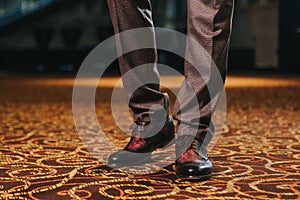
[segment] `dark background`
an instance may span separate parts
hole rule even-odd
[[[105,0],[4,0],[0,0],[0,70],[20,72],[38,72],[42,73],[53,72],[68,72],[75,73],[87,54],[98,44],[113,34],[112,27],[107,6]],[[300,57],[300,0],[236,0],[231,45],[229,55],[229,71],[257,70],[272,71],[300,72]],[[152,0],[154,19],[156,26],[170,28],[184,33],[186,28],[186,0]],[[159,51],[159,62],[170,65],[182,72],[182,59],[167,52]],[[118,72],[117,61],[110,66],[109,70],[113,73]]]

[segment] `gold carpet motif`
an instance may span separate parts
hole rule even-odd
[[[6,75],[0,79],[0,184],[0,199],[162,199],[255,199],[300,199],[300,76],[282,75],[233,75],[229,76],[226,83],[227,101],[227,113],[225,126],[218,142],[210,152],[210,156],[214,166],[212,179],[199,182],[185,182],[177,178],[174,173],[174,163],[154,173],[136,174],[128,174],[119,170],[112,169],[99,162],[85,147],[78,136],[74,123],[72,113],[72,90],[73,78],[67,78],[59,76],[36,76]],[[111,116],[110,105],[110,95],[115,78],[105,78],[103,87],[97,91],[96,102],[105,102],[96,105],[98,120],[103,125],[105,133],[120,147],[126,143],[128,135],[119,132]],[[101,151],[110,151],[104,147],[100,147]]]

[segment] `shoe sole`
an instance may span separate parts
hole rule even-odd
[[[181,176],[176,174],[176,176],[180,179],[184,181],[203,181],[208,179],[212,177],[213,173],[208,174],[195,176]]]
[[[130,162],[128,163],[122,162],[122,164],[116,164],[108,163],[108,167],[109,166],[113,168],[120,168],[125,167],[136,166],[140,164],[144,164],[148,162],[147,161],[151,159],[151,154],[147,155],[146,154],[144,158],[139,160],[136,162]]]

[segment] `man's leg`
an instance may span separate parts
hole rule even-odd
[[[206,146],[210,140],[214,132],[214,128],[211,122],[211,118],[223,89],[223,83],[226,75],[228,51],[233,9],[233,0],[188,0],[188,7],[187,33],[190,40],[187,40],[186,49],[186,58],[193,61],[194,66],[189,62],[185,62],[185,80],[179,92],[178,99],[175,105],[174,112],[174,116],[179,122],[177,133],[179,137],[176,147],[177,155],[177,174],[183,177],[199,177],[210,173],[211,164],[208,159],[206,151]],[[200,44],[208,54],[204,55],[202,49],[194,43]],[[190,91],[194,92],[195,97],[198,101],[197,103],[193,102],[193,95]],[[211,60],[215,62],[217,68],[213,67]],[[218,77],[222,77],[219,83]],[[217,76],[218,72],[222,76]]]
[[[157,56],[154,31],[152,18],[151,5],[149,0],[108,0],[109,9],[115,33],[118,33],[137,28],[145,28],[144,35],[141,37],[137,37],[133,34],[121,38],[116,36],[116,43],[119,56],[120,54],[119,60],[120,70],[122,75],[139,65],[147,64],[148,65],[136,71],[132,71],[130,74],[130,80],[123,80],[125,91],[128,92],[137,85],[141,86],[144,80],[141,80],[144,73],[158,84],[148,84],[141,87],[132,94],[125,94],[129,99],[129,105],[133,112],[135,122],[150,121],[149,116],[149,110],[152,104],[161,104],[167,111],[168,98],[166,94],[160,91],[159,76],[156,65],[157,60]],[[153,47],[148,49],[140,49],[123,55],[122,49],[131,48],[145,42],[140,40],[146,40],[149,45]]]
[[[122,76],[128,72],[128,76],[123,76],[123,83],[126,95],[129,102],[129,106],[133,112],[134,120],[137,125],[133,130],[131,139],[124,149],[111,155],[109,159],[110,166],[120,166],[130,164],[134,164],[148,157],[152,151],[167,144],[174,136],[174,129],[172,120],[168,116],[168,95],[160,90],[159,77],[156,64],[157,58],[154,27],[152,17],[150,0],[108,0],[108,4],[115,33],[119,33],[125,31],[137,28],[144,28],[142,35],[128,34],[120,36],[116,36],[116,44],[119,56],[119,63]],[[126,48],[133,49],[146,42],[152,48],[140,49],[122,55]],[[154,82],[145,84],[145,79],[149,80]],[[135,68],[136,66],[147,64],[141,67]],[[149,153],[147,156],[141,153]],[[142,154],[132,154],[132,152]],[[138,89],[134,88],[139,85]]]

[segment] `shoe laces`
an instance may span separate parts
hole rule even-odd
[[[146,142],[144,138],[145,138],[145,129],[146,123],[141,123],[137,124],[135,123],[129,128],[132,129],[132,135],[130,140],[126,148],[132,149],[136,149],[140,147],[146,143],[144,142]]]
[[[193,149],[191,150],[197,151],[198,145],[198,141],[197,143],[195,139],[194,139],[189,148],[188,149],[188,150]]]
[[[182,152],[179,153],[178,161],[181,162],[192,162],[196,160],[206,160],[207,156],[208,155],[202,155],[201,150],[202,147],[197,139],[193,139],[193,140],[190,144],[190,141],[188,137],[184,137],[181,141],[183,146],[180,148],[182,148]]]
[[[198,142],[195,140],[193,140],[193,142],[191,144],[186,150],[183,154],[190,155],[190,154],[194,154],[195,156],[199,156],[200,158],[198,150]]]

